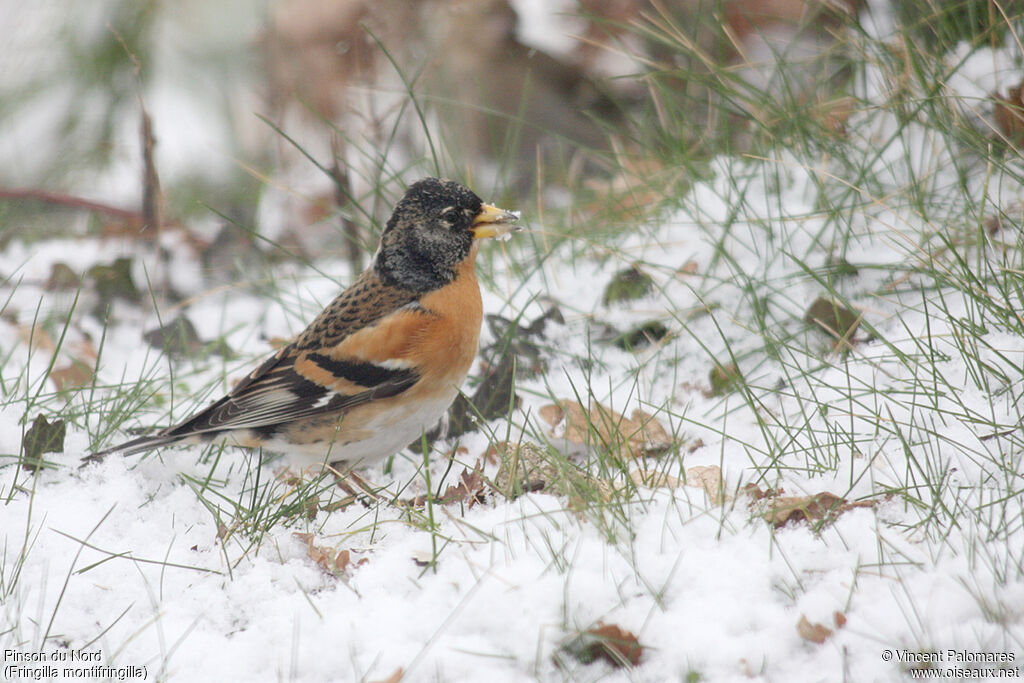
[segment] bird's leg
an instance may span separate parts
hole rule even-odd
[[[386,487],[368,482],[342,461],[336,461],[327,465],[327,469],[336,477],[336,485],[349,496],[338,503],[343,507],[357,501],[361,503],[366,507],[370,507],[372,503],[388,502],[389,498],[379,493],[386,490]]]

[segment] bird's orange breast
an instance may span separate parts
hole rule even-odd
[[[472,253],[456,268],[456,276],[451,283],[420,298],[417,307],[403,308],[385,317],[375,324],[354,332],[331,350],[328,354],[338,359],[357,359],[394,367],[407,367],[416,370],[421,376],[421,384],[428,386],[444,385],[449,391],[452,383],[459,384],[466,376],[476,354],[482,319],[482,304],[474,264],[477,249],[475,244]]]
[[[471,255],[459,265],[453,282],[439,290],[426,294],[419,303],[429,323],[423,327],[411,350],[411,357],[416,365],[423,370],[436,369],[442,380],[454,381],[459,385],[468,372],[476,355],[482,320],[482,303],[474,263],[478,246],[474,245]]]

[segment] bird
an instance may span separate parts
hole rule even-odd
[[[198,444],[217,441],[245,448],[258,448],[349,470],[371,464],[395,454],[439,421],[458,394],[476,355],[483,313],[475,262],[481,239],[505,236],[522,228],[515,224],[521,214],[488,204],[461,183],[445,179],[426,178],[413,183],[396,205],[381,235],[380,244],[368,268],[289,343],[261,363],[224,396],[180,423],[85,456],[83,464],[99,461],[111,453],[134,454],[173,444]]]

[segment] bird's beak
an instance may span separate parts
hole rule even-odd
[[[475,239],[485,238],[500,237],[522,229],[519,225],[510,225],[521,217],[518,212],[504,210],[488,204],[483,204],[472,224],[471,231]]]

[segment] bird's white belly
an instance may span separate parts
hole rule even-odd
[[[457,394],[457,388],[429,400],[421,400],[403,404],[381,412],[362,425],[359,431],[372,434],[369,438],[344,442],[325,443],[321,442],[300,444],[279,438],[271,438],[261,444],[265,450],[283,453],[306,465],[343,462],[350,467],[360,467],[372,464],[392,455],[421,437],[424,432],[430,430],[443,416]],[[239,445],[248,446],[242,438],[228,438]]]
[[[455,392],[450,395],[444,396],[432,401],[421,401],[415,410],[410,410],[410,406],[403,406],[400,410],[384,411],[366,426],[375,434],[372,438],[351,442],[337,448],[327,456],[327,462],[343,461],[352,466],[364,466],[390,456],[421,437],[424,432],[430,430],[443,416],[452,402]]]

